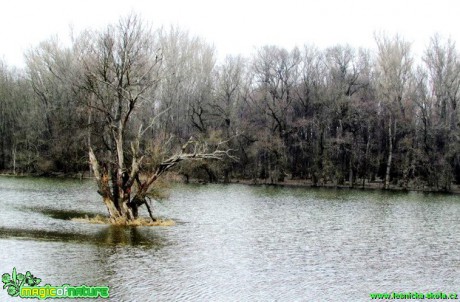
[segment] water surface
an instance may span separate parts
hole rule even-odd
[[[51,285],[110,285],[111,301],[368,301],[370,292],[431,291],[460,292],[460,229],[459,225],[460,205],[458,196],[416,193],[299,188],[258,187],[239,185],[178,185],[173,188],[169,200],[153,204],[157,215],[175,220],[178,225],[171,227],[146,227],[128,228],[86,224],[68,219],[106,213],[93,181],[53,179],[0,177],[0,273],[10,272],[14,265],[21,272],[30,271]],[[9,301],[5,290],[0,292],[0,301]]]

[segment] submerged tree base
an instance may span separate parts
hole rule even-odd
[[[86,223],[97,224],[107,224],[123,226],[174,226],[175,222],[170,219],[158,219],[154,221],[148,218],[144,218],[140,217],[136,219],[132,220],[127,220],[123,218],[119,218],[117,219],[105,217],[100,215],[95,215],[97,216],[91,217],[86,216],[83,218],[72,218],[71,220],[73,221]]]

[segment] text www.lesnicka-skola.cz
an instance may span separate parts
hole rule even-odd
[[[457,293],[432,292],[423,293],[419,292],[394,292],[388,293],[370,293],[370,298],[373,299],[447,299],[458,299]]]

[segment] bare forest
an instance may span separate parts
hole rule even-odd
[[[171,168],[186,180],[197,179],[208,182],[244,181],[258,183],[304,182],[316,186],[336,186],[392,188],[452,191],[460,182],[460,113],[460,57],[454,42],[441,36],[432,37],[422,57],[413,57],[410,43],[400,36],[375,34],[376,50],[356,49],[349,45],[336,45],[322,50],[310,44],[290,49],[270,45],[258,47],[250,57],[230,56],[221,61],[214,47],[201,38],[174,27],[154,29],[134,14],[100,30],[88,30],[72,35],[72,45],[65,45],[55,38],[44,41],[25,53],[26,67],[21,70],[0,61],[0,169],[3,173],[48,175],[89,173],[97,179],[100,192],[112,216],[137,217],[137,207],[145,203],[145,195],[157,178]]]

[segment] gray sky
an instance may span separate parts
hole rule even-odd
[[[460,42],[460,2],[456,0],[387,0],[383,1],[363,0],[279,0],[275,1],[243,0],[222,1],[214,0],[78,0],[12,0],[2,2],[0,16],[0,55],[11,65],[22,67],[24,51],[53,35],[57,34],[64,43],[69,35],[71,24],[77,32],[87,27],[100,28],[133,11],[138,13],[155,27],[163,25],[177,25],[214,44],[221,58],[228,54],[250,55],[256,47],[273,44],[289,48],[306,44],[314,44],[322,48],[334,45],[347,43],[355,47],[374,48],[373,32],[384,31],[390,34],[398,33],[413,43],[413,50],[416,55],[421,55],[431,36],[436,32]]]

